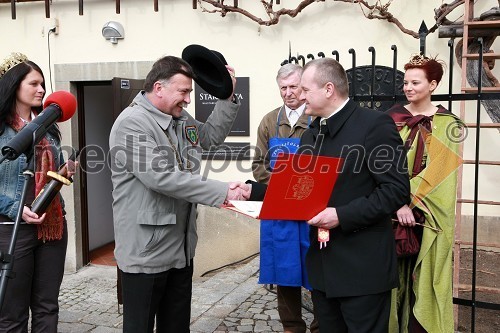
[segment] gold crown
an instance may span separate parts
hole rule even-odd
[[[4,74],[17,65],[28,60],[27,56],[21,53],[17,52],[12,52],[9,57],[5,58],[3,62],[0,65],[0,80],[4,75]]]
[[[431,59],[425,56],[419,54],[416,54],[412,55],[409,61],[409,64],[417,66],[421,66],[431,60]]]

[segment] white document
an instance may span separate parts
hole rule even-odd
[[[246,215],[254,218],[258,219],[262,206],[263,202],[261,201],[245,201],[233,200],[229,200],[230,205],[224,207],[227,209],[229,209]]]

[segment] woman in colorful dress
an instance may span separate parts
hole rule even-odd
[[[460,135],[463,124],[460,119],[440,105],[435,106],[431,101],[431,96],[437,87],[443,75],[443,62],[416,54],[404,67],[405,73],[403,89],[409,104],[404,105],[396,105],[387,111],[395,121],[407,151],[408,166],[411,188],[412,200],[410,205],[405,205],[397,211],[397,223],[404,227],[412,228],[420,242],[420,250],[416,255],[398,258],[400,281],[400,287],[393,290],[390,329],[391,333],[407,332],[452,333],[454,329],[452,294],[452,258],[454,239],[455,211],[457,180],[457,170],[461,162],[458,150]]]

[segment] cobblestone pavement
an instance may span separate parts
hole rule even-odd
[[[224,268],[212,276],[194,280],[191,319],[191,332],[195,333],[250,332],[282,332],[282,327],[278,318],[276,295],[257,283],[257,276],[259,264],[258,257],[246,263],[233,267]],[[64,333],[113,333],[122,331],[122,315],[117,303],[116,290],[116,267],[91,265],[81,269],[77,273],[64,275],[60,296],[60,305],[59,332]],[[309,326],[313,316],[307,311],[303,310],[304,318]]]

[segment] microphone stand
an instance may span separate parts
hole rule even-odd
[[[8,281],[7,278],[15,278],[15,272],[13,272],[14,260],[14,252],[17,239],[18,230],[22,219],[22,215],[29,181],[34,175],[34,158],[33,153],[25,154],[27,158],[26,165],[23,171],[24,179],[25,179],[21,196],[10,242],[9,248],[7,253],[0,252],[1,269],[0,274],[0,313],[2,309]]]

